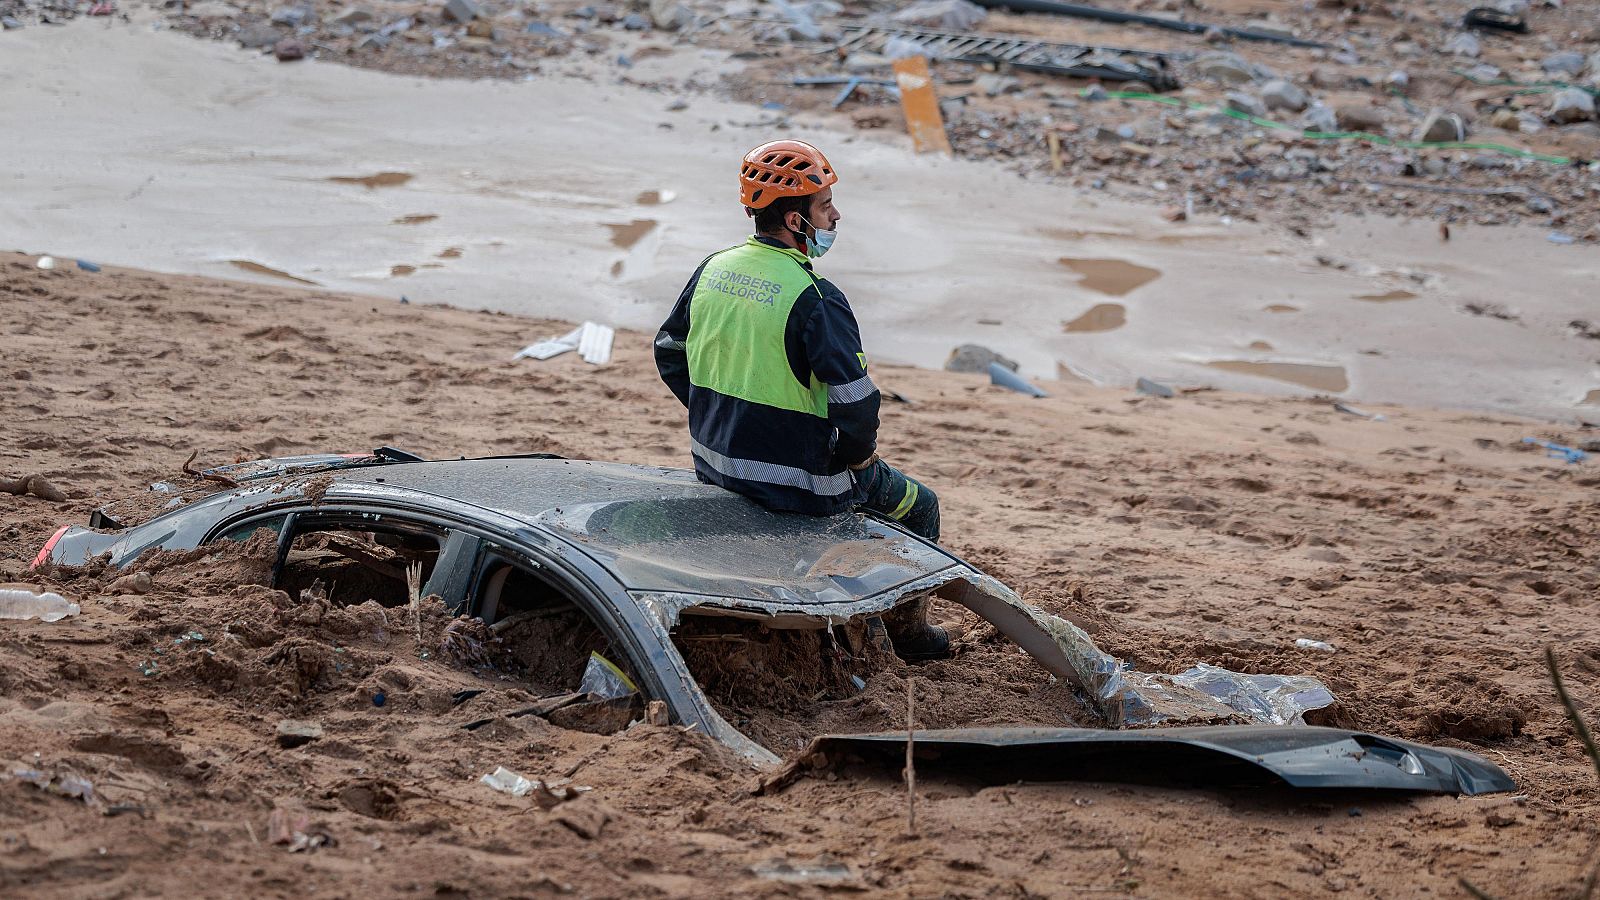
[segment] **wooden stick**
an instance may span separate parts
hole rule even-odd
[[[907,677],[907,717],[906,772],[908,811],[908,833],[916,835],[915,810],[915,799],[916,793],[914,759],[914,725],[915,705],[914,678]]]
[[[420,652],[423,646],[423,637],[421,599],[421,562],[407,565],[406,574],[407,584],[410,597],[410,606],[414,620],[416,649]]]

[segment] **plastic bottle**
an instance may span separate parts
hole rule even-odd
[[[77,615],[80,611],[79,605],[68,601],[61,595],[51,592],[40,592],[28,589],[6,588],[0,590],[0,619],[25,620],[37,618],[45,622],[54,622],[67,617]]]

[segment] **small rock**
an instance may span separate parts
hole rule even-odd
[[[1225,100],[1226,106],[1230,109],[1258,117],[1266,117],[1268,110],[1259,98],[1239,90],[1227,93]]]
[[[321,725],[314,722],[297,720],[281,720],[277,726],[276,737],[278,744],[285,749],[290,749],[298,747],[319,739],[323,736],[323,729]]]
[[[1583,72],[1586,65],[1586,60],[1582,53],[1571,51],[1554,53],[1541,61],[1541,67],[1546,74],[1575,76]]]
[[[1017,92],[1021,90],[1021,80],[1013,76],[994,73],[986,73],[979,76],[975,81],[975,87],[987,96],[996,96],[1007,93]]]
[[[555,38],[564,38],[568,34],[560,29],[543,22],[537,21],[533,21],[528,23],[525,30],[527,33],[542,37]]]
[[[278,42],[274,48],[274,55],[281,62],[295,61],[303,59],[306,53],[304,44],[297,39],[289,38]]]
[[[652,0],[649,4],[649,14],[654,27],[668,31],[674,31],[693,26],[696,22],[695,12],[683,3],[676,0]]]
[[[355,43],[354,50],[384,50],[392,40],[390,36],[380,31],[366,35]]]
[[[1335,110],[1335,115],[1338,126],[1341,130],[1350,131],[1381,132],[1386,118],[1384,110],[1378,107],[1362,104],[1339,105]]]
[[[38,269],[47,271],[55,269],[56,261],[53,256],[45,255],[38,258],[35,264]]]
[[[1469,32],[1460,32],[1449,39],[1442,48],[1443,52],[1459,56],[1475,58],[1479,56],[1481,52],[1480,42],[1476,36]]]
[[[115,594],[141,594],[148,593],[153,587],[153,580],[148,572],[141,571],[132,574],[121,576],[113,580],[108,587],[109,592]]]
[[[1570,87],[1555,94],[1548,115],[1551,120],[1562,124],[1583,121],[1593,118],[1595,114],[1594,98],[1586,91]]]
[[[1330,67],[1320,66],[1312,70],[1309,80],[1314,87],[1325,90],[1335,89],[1343,86],[1346,80],[1343,73]]]
[[[643,15],[638,13],[629,13],[622,18],[621,25],[625,30],[638,31],[647,31],[651,29],[652,25],[650,19]]]
[[[277,28],[267,23],[260,23],[239,29],[236,38],[241,47],[247,49],[261,49],[275,46],[285,35]]]
[[[7,30],[11,30],[23,28],[24,24],[20,21],[10,16],[0,17],[0,29]]]
[[[1415,133],[1413,140],[1432,143],[1453,142],[1465,140],[1467,133],[1467,128],[1459,115],[1435,108],[1425,118]]]
[[[1195,62],[1194,71],[1202,77],[1226,83],[1246,83],[1256,80],[1256,69],[1236,53],[1209,53]]]
[[[1493,7],[1499,11],[1511,16],[1521,16],[1527,13],[1532,5],[1528,0],[1497,0]]]
[[[482,13],[480,7],[472,0],[448,0],[444,9],[445,17],[458,23],[465,24],[480,17]]]
[[[495,33],[495,29],[493,23],[486,19],[480,19],[474,20],[467,25],[466,29],[468,36],[487,39],[493,40]]]
[[[951,31],[970,31],[986,18],[987,10],[967,0],[919,0],[891,15],[892,20],[899,23]]]
[[[1276,79],[1266,83],[1261,89],[1261,101],[1268,110],[1285,110],[1293,112],[1301,112],[1309,106],[1309,99],[1305,91],[1290,82],[1280,79]]]
[[[980,345],[972,344],[963,344],[955,349],[944,365],[945,370],[954,372],[987,373],[991,363],[996,363],[1014,372],[1019,368],[1019,363]]]
[[[1302,118],[1300,123],[1303,130],[1330,133],[1339,131],[1340,127],[1337,117],[1333,110],[1319,102],[1312,105]]]
[[[671,102],[667,107],[667,111],[681,111],[687,109],[689,105],[688,101],[682,98],[678,98]]]
[[[1401,93],[1406,93],[1410,85],[1410,75],[1405,71],[1399,69],[1388,74],[1384,80],[1385,85],[1388,86]]]
[[[276,9],[269,18],[272,24],[286,26],[292,28],[297,28],[306,23],[312,16],[313,10],[304,6],[287,6]]]
[[[1176,392],[1171,387],[1144,377],[1139,377],[1136,381],[1136,393],[1161,398],[1172,398],[1176,396]]]
[[[345,10],[330,20],[330,24],[337,25],[353,26],[373,21],[375,17],[373,13],[364,7],[352,7]]]
[[[1491,114],[1488,121],[1490,126],[1512,132],[1520,131],[1520,119],[1517,112],[1508,107],[1498,107]]]

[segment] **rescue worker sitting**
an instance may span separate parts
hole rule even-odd
[[[747,215],[755,219],[756,235],[706,258],[689,280],[654,342],[660,377],[688,410],[692,454],[698,478],[744,495],[774,511],[826,516],[854,509],[879,514],[934,542],[939,538],[939,504],[933,491],[884,462],[877,453],[880,395],[870,378],[855,316],[842,291],[814,272],[812,263],[833,245],[840,216],[831,191],[838,178],[825,156],[809,143],[788,140],[765,143],[746,154],[740,168],[740,196]],[[926,621],[927,600],[902,606],[884,618],[896,653],[908,661],[947,658],[951,635]]]

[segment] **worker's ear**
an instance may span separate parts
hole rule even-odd
[[[806,226],[803,214],[798,211],[792,211],[785,215],[785,225],[792,231],[804,234],[806,231]]]

